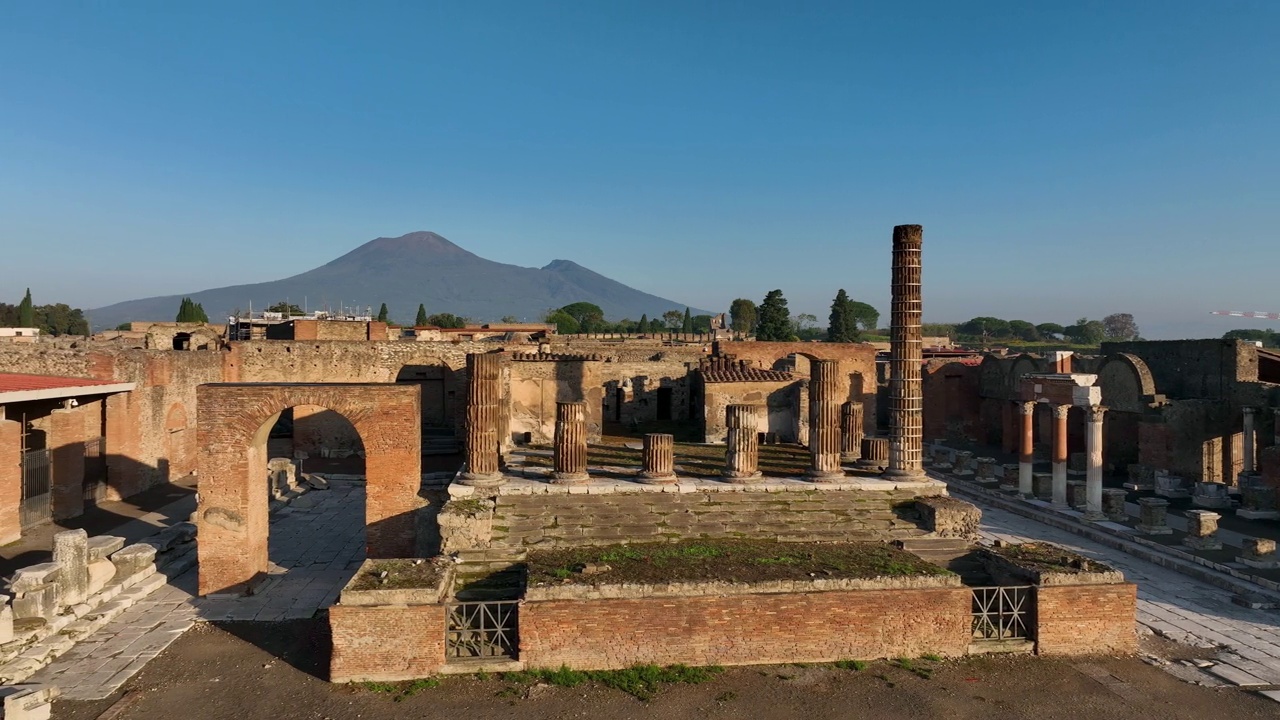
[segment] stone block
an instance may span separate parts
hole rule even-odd
[[[1160,474],[1154,478],[1154,491],[1157,496],[1172,499],[1185,498],[1190,496],[1191,492],[1183,478],[1166,474]]]
[[[975,454],[970,451],[962,451],[956,453],[956,459],[954,465],[953,474],[960,476],[972,475],[974,466],[973,459]]]
[[[50,685],[36,685],[16,685],[0,688],[0,697],[3,697],[3,720],[49,720],[52,712],[52,701],[59,696],[58,687]]]
[[[1280,568],[1280,562],[1276,556],[1276,541],[1268,538],[1243,538],[1242,543],[1242,553],[1238,558],[1239,562],[1247,566],[1259,569],[1275,569]]]
[[[314,490],[329,490],[329,482],[323,477],[318,475],[307,473],[303,473],[302,479],[306,486]]]
[[[104,558],[89,563],[88,572],[87,592],[90,597],[100,591],[115,577],[117,571],[114,563],[110,559]]]
[[[998,479],[1001,473],[998,472],[999,466],[995,458],[985,457],[976,458],[976,474],[980,480],[991,480]]]
[[[123,547],[125,541],[122,537],[107,535],[88,537],[88,559],[91,564],[94,561],[107,559],[110,555]]]
[[[1183,540],[1183,544],[1196,550],[1218,550],[1222,548],[1221,542],[1217,537],[1218,522],[1221,517],[1218,513],[1206,510],[1191,510],[1186,513],[1188,535]]]
[[[1192,499],[1192,504],[1197,507],[1216,509],[1224,509],[1232,507],[1227,486],[1221,483],[1209,482],[1197,482]]]
[[[915,505],[920,514],[923,526],[939,537],[976,539],[981,523],[981,510],[970,503],[947,496],[936,496],[918,499]]]
[[[59,581],[61,586],[61,604],[72,605],[82,603],[88,597],[88,534],[83,528],[55,533],[53,541],[53,559],[60,569]]]
[[[14,639],[14,614],[12,609],[9,604],[7,597],[0,607],[0,645],[10,642]]]
[[[1140,519],[1137,528],[1140,532],[1153,535],[1172,534],[1172,529],[1167,526],[1167,515],[1168,501],[1162,498],[1143,497],[1139,499],[1140,511]]]
[[[13,593],[18,594],[35,589],[54,582],[58,581],[59,566],[54,562],[33,565],[17,570],[10,582],[10,589]]]
[[[154,567],[156,554],[156,548],[148,544],[139,543],[125,547],[111,555],[110,559],[116,569],[116,575],[122,579],[128,578],[145,570],[149,567]]]
[[[1086,463],[1087,457],[1086,453],[1080,452],[1070,453],[1068,457],[1068,472],[1080,474],[1085,474],[1087,467]]]
[[[1019,483],[1020,465],[1016,463],[1011,464],[1006,464],[1002,466],[1003,474],[1003,480],[1005,484],[1010,484],[1015,486]]]
[[[1086,483],[1081,481],[1068,481],[1067,486],[1067,501],[1069,506],[1076,509],[1084,509],[1087,503],[1086,496]]]
[[[1032,477],[1033,481],[1032,486],[1032,493],[1034,497],[1044,500],[1052,500],[1052,473],[1034,473]]]
[[[32,618],[41,618],[47,621],[51,619],[56,615],[59,608],[59,600],[60,590],[57,582],[52,582],[27,590],[14,597],[12,601],[13,612],[15,620],[20,620]]]
[[[1123,522],[1127,520],[1128,516],[1125,507],[1127,495],[1127,491],[1122,489],[1110,488],[1103,488],[1102,509],[1107,519],[1113,522]]]

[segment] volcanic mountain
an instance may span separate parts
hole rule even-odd
[[[495,321],[506,315],[537,322],[545,311],[583,300],[600,306],[608,319],[639,319],[644,313],[653,319],[674,308],[682,311],[687,305],[638,291],[568,260],[554,260],[543,268],[527,268],[483,259],[433,232],[414,232],[400,237],[375,239],[320,267],[281,280],[128,301],[90,311],[95,327],[108,328],[127,321],[172,320],[184,295],[203,305],[212,322],[219,323],[235,310],[247,311],[251,304],[255,311],[285,300],[300,306],[305,302],[313,310],[325,306],[372,307],[374,314],[385,301],[393,321],[411,322],[420,303],[431,313],[448,312],[478,321]]]

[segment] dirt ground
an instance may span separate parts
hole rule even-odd
[[[732,667],[705,684],[666,686],[648,703],[617,690],[596,686],[517,685],[497,678],[452,677],[398,701],[391,694],[358,687],[332,685],[324,681],[328,642],[323,618],[289,623],[245,623],[196,626],[151,663],[115,697],[100,702],[56,702],[53,717],[59,720],[95,720],[101,716],[142,720],[183,718],[217,720],[340,720],[389,718],[608,718],[734,718],[750,716],[752,720],[849,718],[1050,719],[1056,718],[1190,720],[1217,717],[1237,720],[1280,717],[1280,704],[1239,689],[1213,689],[1187,684],[1135,658],[1043,659],[1028,657],[992,656],[928,663],[934,670],[929,679],[882,661],[861,670],[842,670],[828,665]]]

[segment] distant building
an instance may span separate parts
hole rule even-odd
[[[41,331],[37,328],[0,328],[0,342],[24,342],[29,343],[37,341]]]

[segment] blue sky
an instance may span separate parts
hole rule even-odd
[[[28,283],[39,301],[85,306],[283,277],[321,264],[372,238],[432,229],[484,257],[531,267],[564,257],[649,292],[710,309],[781,287],[794,310],[824,317],[839,287],[887,312],[891,227],[904,222],[925,225],[925,320],[941,322],[986,315],[1068,324],[1079,317],[1131,311],[1148,337],[1214,336],[1255,321],[1211,318],[1210,309],[1280,310],[1274,283],[1280,219],[1280,53],[1274,42],[1280,2],[836,2],[518,2],[12,3],[0,7],[0,298],[15,303]]]

